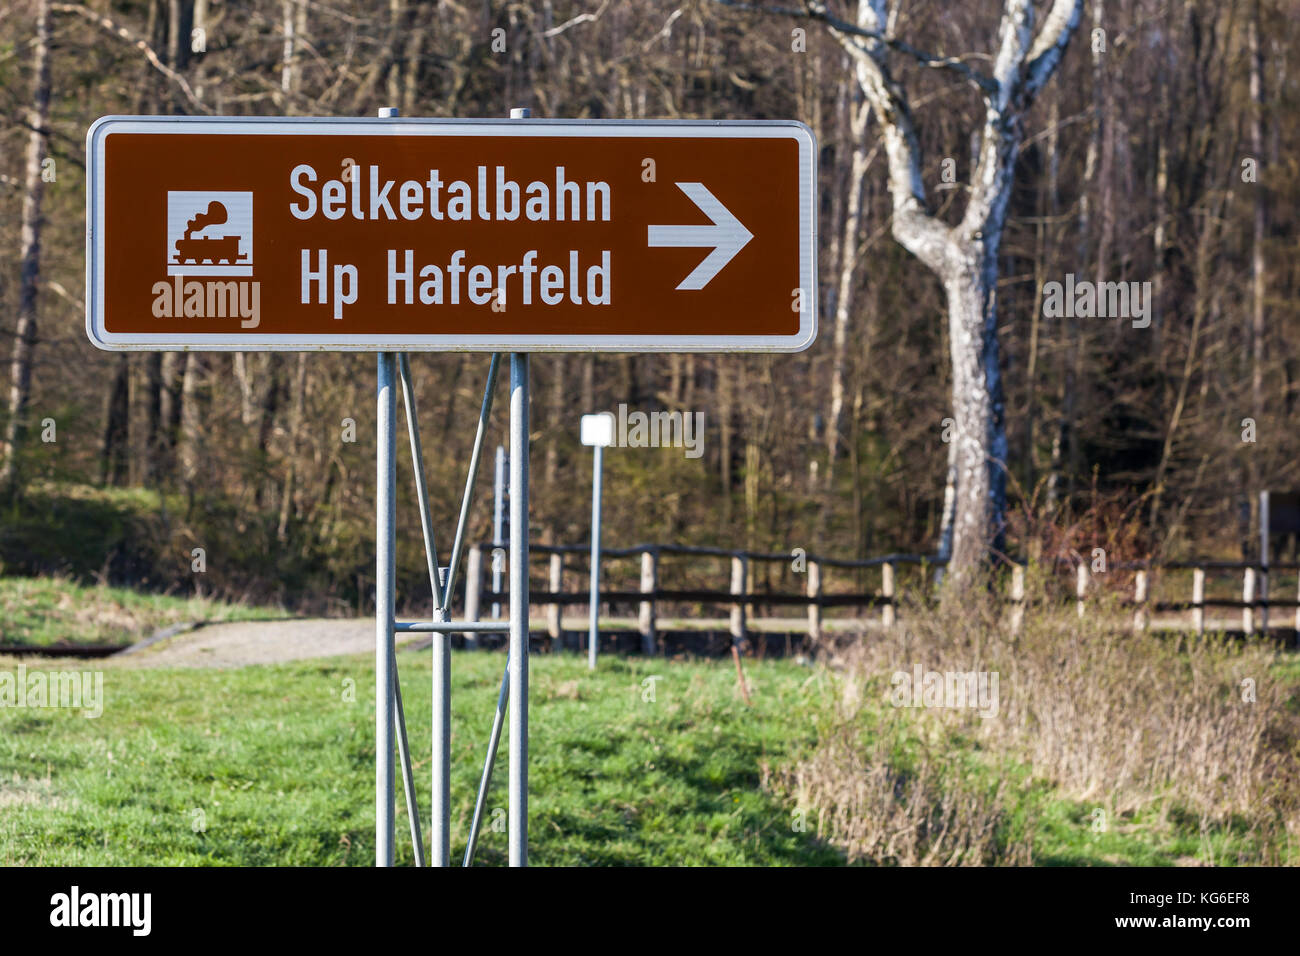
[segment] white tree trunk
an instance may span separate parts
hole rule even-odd
[[[989,449],[993,413],[987,378],[984,326],[984,303],[986,298],[979,270],[972,269],[956,273],[945,281],[948,312],[952,385],[953,449],[951,457],[955,481],[954,507],[950,561],[954,576],[959,578],[983,560],[988,546],[992,515]]]
[[[50,84],[51,10],[49,0],[40,0],[37,12],[32,106],[29,112],[30,131],[26,156],[25,187],[21,225],[21,254],[19,304],[15,343],[11,361],[10,375],[11,381],[2,461],[0,465],[0,485],[12,490],[19,485],[19,457],[26,430],[32,366],[37,333],[36,303],[39,275],[41,212],[44,181],[42,177],[47,141],[46,129],[49,121]]]
[[[1251,331],[1252,351],[1251,404],[1252,414],[1259,422],[1263,416],[1263,386],[1266,279],[1264,249],[1267,227],[1267,213],[1268,195],[1262,185],[1256,185],[1251,258],[1252,315]],[[1263,57],[1260,40],[1260,3],[1256,0],[1248,27],[1249,49],[1249,85],[1252,104],[1249,134],[1250,148],[1258,169],[1264,163],[1264,122],[1265,100],[1263,84]]]
[[[840,244],[840,273],[838,281],[832,349],[832,369],[830,393],[830,412],[826,430],[828,456],[826,478],[827,491],[833,494],[833,483],[845,397],[846,356],[849,327],[853,310],[859,233],[861,228],[864,182],[871,160],[866,133],[870,109],[868,103],[850,103],[850,132],[854,145],[849,168],[847,207]]]
[[[194,352],[186,352],[182,374],[181,399],[181,417],[180,458],[181,476],[187,488],[192,491],[200,470],[201,442],[202,425],[198,403],[199,376],[204,366],[203,360]]]
[[[930,55],[902,42],[894,34],[901,2],[887,10],[885,0],[859,0],[854,23],[839,20],[822,5],[809,5],[810,15],[822,20],[853,59],[855,76],[877,119],[888,165],[893,237],[942,280],[947,298],[953,383],[954,444],[949,449],[949,481],[940,547],[945,552],[951,534],[950,580],[968,584],[991,550],[1001,550],[1005,505],[1007,443],[996,322],[997,257],[1013,183],[1015,162],[1023,139],[1022,118],[1059,63],[1079,21],[1084,0],[1053,0],[1036,35],[1033,0],[1005,0],[991,74],[981,73],[960,57]],[[889,68],[894,53],[958,75],[978,88],[986,109],[971,177],[968,206],[959,225],[949,226],[929,211],[922,175],[920,146],[906,93]]]

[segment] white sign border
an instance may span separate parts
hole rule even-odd
[[[371,118],[106,116],[94,122],[87,132],[88,175],[87,179],[86,330],[92,344],[105,351],[325,351],[356,352],[415,351],[498,352],[800,352],[816,339],[818,312],[817,275],[817,146],[812,129],[798,121],[559,120]],[[622,336],[486,335],[431,335],[273,334],[254,336],[238,333],[110,333],[104,327],[104,220],[103,183],[105,139],[113,133],[275,135],[305,124],[313,135],[482,135],[599,137],[720,138],[793,138],[799,145],[799,176],[800,288],[804,291],[799,330],[791,335],[626,335]]]

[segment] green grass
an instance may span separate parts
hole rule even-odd
[[[373,667],[367,657],[221,671],[104,668],[104,715],[91,720],[72,710],[0,708],[0,864],[226,864],[369,865],[373,859]],[[530,861],[540,865],[837,865],[843,856],[817,838],[815,825],[796,833],[792,810],[760,786],[761,764],[784,765],[806,754],[827,726],[831,676],[787,661],[748,662],[755,706],[741,703],[729,663],[605,658],[594,676],[576,656],[535,655],[531,668]],[[1106,833],[1092,832],[1091,806],[1068,800],[1014,768],[992,769],[961,740],[929,741],[992,778],[1003,772],[1011,780],[1016,820],[1035,829],[1035,860],[1049,864],[1172,864],[1203,855],[1196,822],[1166,817],[1111,821]],[[454,660],[452,857],[460,858],[504,661],[501,654],[457,653]],[[430,669],[428,653],[399,654],[426,839],[428,830]],[[505,802],[506,744],[504,738],[477,860],[484,865],[504,864],[507,834],[490,826]],[[1249,847],[1249,833],[1214,834],[1221,862],[1234,862],[1233,846]],[[413,862],[398,778],[398,861]],[[643,700],[647,678],[656,675],[654,702]]]
[[[1271,838],[1237,820],[1201,831],[1197,818],[1178,809],[1175,800],[1166,808],[1156,806],[1115,814],[1100,804],[1065,798],[1043,781],[1033,781],[1023,767],[1012,767],[1001,770],[1001,777],[1016,783],[1013,825],[1021,830],[1032,820],[1035,866],[1134,866],[1236,865],[1261,863],[1266,849],[1273,849],[1285,860],[1286,848],[1268,845]],[[1300,854],[1292,847],[1289,864],[1300,862]],[[986,778],[995,771],[984,768]]]
[[[373,670],[365,658],[336,661],[215,671],[105,670],[105,713],[93,720],[71,711],[0,709],[0,864],[369,864],[373,858]],[[813,739],[816,701],[808,670],[789,663],[752,666],[757,705],[750,711],[735,697],[733,672],[713,662],[690,664],[607,659],[592,677],[581,660],[538,657],[532,669],[530,843],[537,864],[831,864],[838,854],[790,828],[790,814],[758,788],[759,761],[784,759]],[[501,655],[467,653],[454,660],[453,853],[462,851],[504,659]],[[427,653],[399,655],[427,834],[430,679]],[[492,829],[490,812],[478,859],[485,864],[505,862],[506,834]],[[488,807],[505,807],[505,740]],[[404,815],[399,821],[399,861],[413,860]],[[658,674],[653,702],[643,701],[643,679]],[[200,810],[207,829],[194,831]]]
[[[165,515],[175,515],[183,506],[180,499],[165,500],[156,492],[140,488],[102,488],[86,485],[46,481],[32,483],[22,498],[0,503],[0,574],[51,574],[85,580],[107,571],[141,579],[156,574],[160,557],[153,542],[164,538]],[[181,553],[175,559],[173,564],[188,566]]]
[[[284,616],[282,611],[200,598],[150,594],[122,588],[83,585],[57,578],[0,577],[0,642],[7,645],[44,646],[62,643],[97,645],[131,643],[169,625],[197,621],[211,622],[256,619]]]

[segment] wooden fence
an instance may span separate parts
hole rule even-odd
[[[806,554],[753,552],[668,544],[642,544],[631,547],[602,549],[602,567],[634,558],[639,565],[638,588],[601,588],[602,605],[636,608],[635,616],[601,616],[601,627],[638,631],[643,653],[656,653],[664,605],[691,605],[691,612],[673,622],[677,628],[728,630],[735,642],[743,641],[750,631],[803,632],[815,640],[831,630],[846,628],[889,628],[897,621],[906,569],[910,569],[918,591],[929,588],[930,574],[944,565],[940,558],[898,553],[872,559],[846,559]],[[1118,605],[1131,611],[1134,630],[1237,630],[1234,618],[1214,620],[1206,615],[1213,609],[1240,611],[1240,631],[1254,633],[1280,627],[1300,632],[1300,575],[1294,601],[1269,597],[1269,573],[1300,572],[1300,564],[1274,564],[1268,567],[1242,562],[1201,561],[1162,563],[1133,562],[1111,565],[1106,575],[1132,574],[1131,596],[1118,599]],[[564,631],[587,631],[586,619],[565,621],[564,609],[579,606],[588,614],[588,562],[572,569],[568,581],[577,587],[566,591],[566,558],[588,558],[588,546],[531,545],[533,558],[546,560],[545,588],[530,581],[530,605],[545,612],[530,625],[558,640]],[[725,560],[731,573],[728,588],[664,588],[660,582],[661,561],[666,557]],[[477,544],[469,549],[465,596],[465,619],[477,621],[489,604],[508,604],[508,592],[493,592],[488,585],[484,557],[493,551],[490,544]],[[1057,563],[1070,573],[1073,593],[1064,595],[1084,618],[1101,590],[1088,561]],[[752,568],[763,563],[792,567],[798,562],[804,586],[799,591],[755,589]],[[1192,571],[1190,601],[1152,600],[1156,576]],[[1014,564],[1007,596],[1011,629],[1020,629],[1026,605],[1025,567]],[[1207,596],[1207,574],[1241,573],[1241,599]],[[832,574],[849,572],[857,584],[866,571],[878,572],[879,589],[835,591],[828,588]],[[755,609],[795,608],[796,617],[755,616]],[[856,616],[832,618],[823,612],[839,608],[856,609]],[[701,612],[708,607],[728,609],[725,618],[704,617]],[[1270,619],[1270,610],[1291,611],[1291,617]]]

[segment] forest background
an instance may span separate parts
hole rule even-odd
[[[800,355],[543,355],[533,358],[533,540],[580,544],[588,537],[591,454],[577,442],[581,413],[628,408],[705,413],[704,456],[690,459],[678,449],[613,449],[606,457],[606,542],[661,541],[851,556],[942,550],[953,399],[945,287],[893,238],[886,155],[845,47],[818,17],[753,12],[710,0],[475,2],[392,0],[98,0],[85,4],[27,0],[0,8],[0,354],[5,360],[5,497],[0,515],[0,572],[49,573],[306,607],[365,610],[373,590],[375,358],[348,354],[108,354],[84,337],[85,130],[105,113],[371,116],[382,105],[421,117],[501,116],[517,105],[554,119],[800,119],[819,140],[820,338]],[[1291,430],[1300,389],[1297,301],[1297,77],[1290,70],[1300,16],[1290,0],[1088,0],[1072,43],[1027,113],[998,259],[997,326],[1005,402],[1008,553],[1050,559],[1107,550],[1110,559],[1241,557],[1252,537],[1256,492],[1300,490],[1300,436]],[[961,73],[901,57],[896,74],[909,93],[930,210],[952,222],[966,204],[984,105]],[[463,353],[413,357],[431,495],[445,527],[459,499],[488,357]],[[999,3],[889,3],[891,36],[973,68],[989,68],[998,43]],[[1044,308],[1045,286],[1067,279],[1151,283],[1152,321],[1062,316]],[[399,458],[402,581],[416,590],[424,570],[406,452]],[[473,516],[472,539],[491,537],[489,468]],[[207,574],[192,574],[192,548],[206,549]],[[853,20],[853,4],[829,3],[830,14]],[[505,443],[500,416],[488,444]]]

